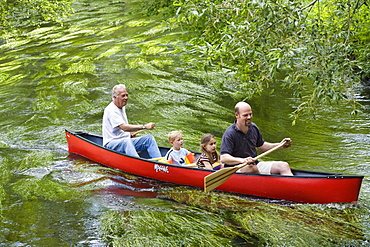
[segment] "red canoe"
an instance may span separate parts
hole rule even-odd
[[[232,175],[229,179],[217,188],[217,190],[238,193],[266,198],[279,199],[305,203],[323,203],[346,202],[354,202],[358,200],[359,193],[363,177],[358,175],[349,175],[299,170],[293,169],[294,176],[268,175],[252,174],[240,173]],[[100,164],[129,173],[166,182],[203,188],[204,184],[204,177],[213,172],[212,170],[200,169],[192,167],[188,167],[172,165],[149,160],[146,152],[140,152],[140,158],[125,155],[103,147],[102,144],[102,137],[98,135],[81,132],[77,132],[65,130],[69,152],[80,155]],[[163,157],[169,148],[164,147],[159,147]]]

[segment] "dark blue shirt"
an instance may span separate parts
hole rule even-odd
[[[222,141],[220,151],[221,155],[224,154],[228,154],[234,157],[246,158],[249,157],[256,157],[257,155],[256,147],[262,146],[264,142],[262,135],[258,127],[253,123],[249,126],[247,134],[245,134],[237,128],[234,121],[234,124],[228,127],[224,133],[222,137]]]

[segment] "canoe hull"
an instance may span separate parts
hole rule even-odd
[[[296,174],[293,177],[276,175],[244,174],[234,174],[224,183],[217,188],[217,190],[238,193],[267,198],[288,200],[297,202],[310,203],[356,202],[358,198],[363,176],[355,176],[317,172],[313,172],[298,170],[292,170]],[[137,158],[125,155],[105,148],[101,146],[101,137],[97,135],[92,135],[87,133],[70,131],[66,130],[66,137],[68,145],[68,151],[85,157],[100,164],[129,173],[149,178],[181,185],[193,186],[203,188],[204,184],[204,177],[213,172],[208,170],[165,164],[154,161],[150,161],[144,158]],[[164,156],[165,150],[161,150]]]

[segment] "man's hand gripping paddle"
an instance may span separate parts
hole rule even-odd
[[[250,163],[242,163],[244,164],[237,165],[237,166],[224,168],[210,174],[205,177],[204,178],[204,192],[208,192],[216,188],[222,184],[232,176],[236,171],[245,166],[249,164]],[[278,149],[285,145],[286,141],[282,142],[277,146],[259,155],[253,159],[254,161],[265,156]]]

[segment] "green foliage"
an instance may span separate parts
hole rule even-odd
[[[241,236],[247,237],[242,233],[234,229],[223,224],[221,218],[205,214],[183,213],[156,211],[126,211],[122,212],[112,211],[107,212],[102,219],[101,226],[101,232],[104,240],[109,243],[109,246],[178,246],[233,246],[232,239]]]
[[[204,60],[205,68],[215,66],[236,72],[234,78],[239,81],[235,97],[242,100],[259,96],[264,89],[272,90],[276,86],[281,86],[292,92],[292,97],[300,97],[300,104],[292,114],[293,118],[297,118],[301,112],[312,113],[315,108],[326,102],[337,103],[348,100],[353,100],[351,89],[363,79],[369,78],[368,40],[370,27],[368,6],[362,1],[314,1],[309,4],[297,0],[285,1],[263,0],[259,1],[237,0],[220,0],[216,1],[206,0],[180,0],[173,3],[177,6],[177,16],[167,22],[173,25],[174,19],[185,30],[189,30],[194,33],[192,43],[197,46]]]
[[[35,26],[39,26],[42,22],[56,22],[60,23],[63,17],[68,14],[72,11],[70,7],[72,0],[15,0],[11,1],[7,0],[0,0],[0,36],[8,32],[13,32],[25,27]]]
[[[258,237],[260,246],[357,246],[357,244],[365,239],[362,235],[361,230],[361,226],[353,216],[353,209],[347,209],[342,211],[335,209],[326,209],[324,210],[312,208],[302,212],[299,205],[296,209],[279,206],[271,206],[268,210],[261,208],[245,213],[236,212],[231,215],[232,220],[250,234]],[[342,224],[345,222],[352,222],[349,224]]]
[[[126,211],[108,211],[102,217],[100,227],[102,238],[111,246],[142,246],[146,245],[155,246],[309,246],[313,245],[328,246],[356,246],[364,240],[361,224],[355,214],[356,208],[344,205],[342,210],[340,204],[334,205],[332,209],[326,206],[299,204],[290,207],[257,201],[253,201],[233,195],[220,195],[216,192],[204,194],[201,190],[177,187],[163,193],[165,197],[171,201],[172,208],[160,208],[150,199],[147,204],[153,209]],[[181,210],[186,207],[187,211]]]
[[[30,168],[37,167],[48,166],[52,165],[52,153],[47,151],[41,151],[37,152],[32,152],[25,156],[21,162],[19,162],[19,164],[15,172],[22,172]]]
[[[148,15],[156,15],[163,14],[167,16],[170,14],[174,14],[176,10],[176,8],[173,4],[173,0],[154,0],[152,1],[144,1],[143,8],[147,10],[146,11]]]
[[[34,178],[25,178],[20,180],[13,184],[12,188],[14,192],[18,195],[24,200],[47,200],[64,201],[68,200],[79,199],[86,195],[86,193],[82,193],[75,189],[60,184],[51,180],[47,177],[44,177],[40,179]]]
[[[53,159],[53,154],[49,151],[34,151],[25,156],[14,169],[12,172],[8,169],[4,169],[3,176],[1,175],[2,181],[6,181],[4,175],[12,176],[16,174],[21,176],[20,179],[10,185],[11,190],[16,194],[25,200],[39,200],[37,199],[49,200],[62,201],[74,199],[79,199],[87,194],[77,190],[54,180],[52,175]],[[0,197],[1,195],[1,187],[0,189]]]
[[[0,187],[0,211],[2,208],[2,202],[6,199],[7,195],[6,191],[4,187],[9,181],[11,179],[11,175],[13,175],[8,171],[10,170],[9,167],[10,167],[9,163],[7,159],[3,157],[0,157],[0,178],[1,182]]]

